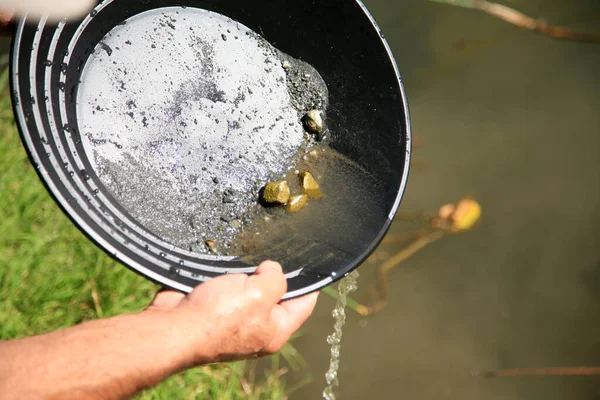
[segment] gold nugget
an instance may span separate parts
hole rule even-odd
[[[263,201],[269,203],[274,204],[278,204],[282,205],[287,203],[290,198],[290,190],[288,185],[286,181],[278,181],[276,182],[271,182],[266,185],[264,189],[262,197]]]
[[[308,196],[304,194],[300,195],[295,195],[291,196],[288,203],[286,207],[286,211],[289,213],[295,213],[299,211],[306,206],[306,205],[308,201]]]
[[[302,188],[302,192],[307,195],[312,199],[319,199],[325,195],[320,191],[318,182],[316,181],[311,173],[306,171],[304,171],[299,174],[300,178],[300,183]]]

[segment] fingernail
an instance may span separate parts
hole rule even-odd
[[[275,270],[279,271],[277,272],[282,272],[282,266],[278,263],[274,261],[266,261],[260,264],[261,267],[270,269]]]

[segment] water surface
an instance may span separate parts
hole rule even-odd
[[[450,237],[423,250],[391,275],[389,306],[380,313],[367,319],[350,312],[344,334],[344,348],[340,374],[341,399],[381,398],[398,399],[597,399],[600,395],[600,377],[561,377],[484,379],[473,374],[486,369],[532,367],[600,365],[600,73],[600,46],[555,40],[517,28],[478,12],[417,0],[398,2],[367,0],[366,5],[372,11],[394,51],[406,85],[415,136],[425,144],[414,151],[415,160],[402,210],[431,210],[468,194],[477,197],[483,208],[483,220],[478,230]],[[291,397],[319,399],[330,352],[325,340],[332,327],[330,315],[334,302],[322,294],[317,309],[296,345],[309,362],[314,381]],[[526,13],[575,28],[600,29],[600,4],[594,1],[535,0],[508,4]],[[360,268],[358,300],[373,301],[374,268],[366,264]],[[392,234],[416,228],[406,223],[395,223]],[[381,246],[378,255],[390,254],[398,248]]]

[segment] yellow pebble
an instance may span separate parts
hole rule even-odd
[[[481,207],[478,202],[472,199],[467,198],[459,201],[454,212],[452,216],[453,228],[458,231],[467,230],[472,228],[475,224],[480,219],[482,211]]]
[[[308,196],[304,194],[300,195],[295,195],[291,196],[288,203],[286,207],[286,211],[289,213],[295,213],[299,211],[306,206],[306,205],[308,201]]]
[[[263,192],[262,198],[265,202],[273,204],[286,204],[290,198],[290,190],[288,185],[286,181],[279,181],[275,182],[271,182],[266,185]]]
[[[307,195],[312,199],[319,199],[325,195],[320,191],[318,182],[316,181],[311,173],[306,171],[300,172],[300,181],[303,193]]]

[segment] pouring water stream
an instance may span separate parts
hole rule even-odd
[[[338,297],[332,315],[335,321],[334,326],[334,332],[328,336],[327,341],[331,346],[331,356],[329,369],[325,375],[327,385],[323,392],[323,398],[327,400],[336,400],[334,391],[339,385],[338,373],[340,360],[340,351],[341,347],[342,331],[346,318],[345,309],[346,305],[347,295],[357,289],[357,280],[359,276],[358,271],[354,270],[338,284]]]

